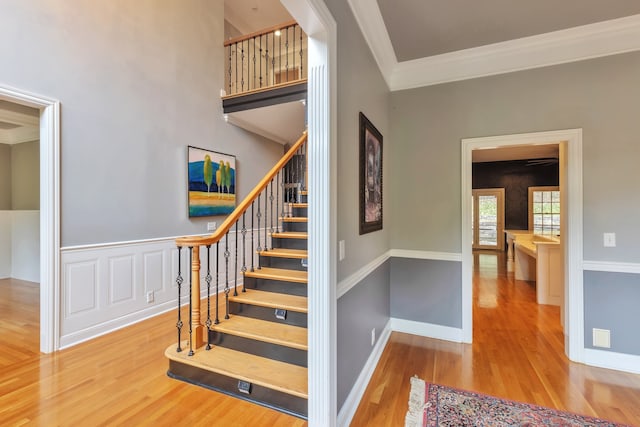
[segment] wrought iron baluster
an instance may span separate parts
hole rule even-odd
[[[253,201],[251,207],[251,249],[250,253],[251,263],[251,272],[255,272],[254,265],[254,207],[255,201]]]
[[[182,352],[181,343],[181,331],[183,324],[181,317],[181,288],[183,281],[181,274],[181,255],[182,247],[178,245],[178,274],[176,279],[176,283],[178,287],[178,319],[176,323],[177,332],[178,336],[178,341],[177,345],[176,352]]]
[[[296,47],[295,42],[296,44],[296,39],[295,35],[296,29],[296,25],[292,26],[293,34],[293,42],[292,53],[293,65],[292,69],[295,73],[296,66],[295,57]]]
[[[255,90],[256,86],[256,46],[255,37],[253,37],[253,55],[252,59],[253,65],[253,87]]]
[[[235,48],[235,91],[237,94],[238,90],[238,45],[237,43],[234,44]]]
[[[193,345],[193,316],[192,293],[193,291],[192,286],[193,282],[192,277],[192,268],[189,269],[189,350],[188,356],[194,356]],[[193,247],[189,246],[189,259],[192,260],[193,254]]]
[[[268,224],[268,213],[269,215],[268,206],[268,183],[264,190],[264,208],[265,214],[264,229],[265,227],[264,234],[264,241],[265,239],[264,251],[268,251],[268,240],[267,238],[269,225]]]
[[[300,49],[299,53],[300,59],[300,78],[304,78],[303,70],[304,72],[303,58],[304,60],[303,47],[303,34],[302,29],[298,26],[299,27],[300,37]]]
[[[246,212],[247,211],[243,212],[243,219],[242,228],[243,244],[242,263],[243,283],[243,287],[242,291],[246,293],[245,280],[246,282],[245,274],[247,270],[246,259],[246,232],[247,234],[246,225]]]
[[[234,275],[234,296],[238,295],[237,289],[238,271],[238,242],[239,224],[239,220],[237,220],[235,224],[235,254]]]
[[[210,255],[211,245],[206,245],[207,253],[207,274],[205,278],[207,285],[207,319],[205,323],[207,330],[207,343],[206,350],[211,350],[210,335],[210,330],[212,323],[210,313],[210,290],[212,278],[211,274],[210,263]]]
[[[225,294],[225,307],[226,305],[225,319],[229,319],[229,294],[230,290],[229,283],[229,276],[228,272],[229,268],[229,260],[230,254],[228,246],[229,233],[227,232],[225,235],[225,249],[224,254],[225,262],[225,286],[224,290]]]
[[[265,76],[266,86],[271,86],[270,80],[269,77],[269,34],[266,34],[265,37],[266,41],[265,43],[266,47],[265,52]]]
[[[231,94],[232,86],[232,45],[229,45],[229,66],[228,70],[229,78],[229,94]]]
[[[215,261],[216,265],[215,272],[215,283],[216,281],[215,292],[216,297],[215,304],[215,319],[214,324],[219,324],[219,267],[219,240],[216,244],[216,257]]]
[[[276,214],[278,218],[276,222],[276,232],[281,232],[281,225],[280,206],[279,208],[280,202],[280,198],[281,176],[281,171],[278,171],[277,175],[276,176]]]
[[[241,92],[244,92],[245,81],[244,77],[245,55],[244,41],[242,41],[241,44]]]
[[[272,37],[272,59],[271,63],[272,67],[272,75],[273,83],[271,84],[275,85],[277,83],[276,80],[275,62],[276,54],[275,42],[276,36]]]
[[[263,53],[262,44],[262,40],[263,36],[261,34],[259,40],[260,40],[259,57],[259,68],[260,72],[259,79],[259,87],[262,88],[263,81],[262,70],[262,51]]]
[[[288,74],[289,68],[289,27],[285,28],[286,33],[285,50],[286,59],[285,70],[286,82],[290,81],[289,80],[289,72]]]
[[[261,194],[259,194],[257,199],[257,203],[258,207],[256,216],[257,218],[257,233],[258,239],[257,246],[256,250],[258,253],[262,251],[261,242],[261,231],[260,227],[261,223],[261,215],[262,217],[260,203]],[[260,258],[258,257],[257,269],[260,269]]]

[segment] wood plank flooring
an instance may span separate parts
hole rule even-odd
[[[398,333],[392,334],[352,422],[351,426],[403,426],[409,392],[409,378],[415,374],[426,381],[603,418],[622,423],[640,426],[640,376],[568,362],[563,352],[563,335],[559,320],[559,307],[536,305],[534,284],[515,280],[512,273],[506,273],[506,256],[502,253],[481,252],[474,254],[474,330],[473,345],[459,344]]]
[[[0,330],[2,346],[0,353],[0,425],[5,426],[206,426],[301,426],[307,424],[300,419],[166,377],[168,361],[163,355],[167,345],[176,340],[175,313],[167,313],[54,354],[39,354],[38,311],[39,288],[35,285],[15,280],[0,280]]]
[[[87,425],[166,426],[301,426],[307,424],[294,417],[168,378],[165,374],[168,366],[163,350],[176,339],[175,313],[168,313],[51,355],[39,354],[38,285],[12,280],[0,280],[0,425],[66,426]],[[428,381],[538,404],[640,426],[640,376],[570,363],[563,354],[563,338],[559,323],[559,311],[556,307],[536,305],[533,284],[514,280],[512,273],[504,273],[504,255],[476,254],[476,268],[474,274],[474,345],[465,345],[397,333],[393,333],[353,420],[352,426],[403,426],[409,391],[409,377],[415,374]]]

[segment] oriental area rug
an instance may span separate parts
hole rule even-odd
[[[409,408],[405,420],[405,427],[440,427],[463,426],[482,427],[486,426],[505,427],[519,426],[536,427],[540,426],[583,427],[599,426],[597,427],[619,427],[623,425],[603,420],[570,413],[534,405],[506,400],[478,393],[460,390],[440,385],[428,383],[414,376],[411,380],[411,392],[409,402]]]

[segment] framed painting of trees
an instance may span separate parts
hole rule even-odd
[[[236,203],[236,161],[235,156],[195,147],[188,145],[188,203],[189,217],[224,215],[231,213],[235,209]]]

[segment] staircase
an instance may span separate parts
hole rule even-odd
[[[306,172],[300,165],[306,165],[305,134],[285,157],[275,175],[265,177],[268,184],[259,192],[255,190],[239,206],[226,222],[232,223],[227,230],[221,232],[217,241],[214,233],[210,241],[201,242],[196,238],[178,239],[178,246],[184,248],[198,247],[210,251],[212,245],[229,244],[229,231],[235,223],[236,254],[248,246],[249,234],[257,262],[243,260],[238,267],[228,266],[231,251],[224,245],[227,272],[234,270],[242,276],[242,285],[231,289],[227,278],[224,290],[209,296],[201,304],[199,296],[200,258],[197,250],[192,257],[192,268],[190,284],[190,310],[188,316],[178,313],[178,343],[168,347],[165,354],[169,361],[168,376],[246,400],[306,419],[307,415],[307,199],[308,193],[303,190]],[[220,275],[217,264],[213,273],[208,265],[205,280],[209,289],[214,279],[217,284]],[[248,213],[259,222],[257,229],[252,225],[246,228],[246,218]],[[273,215],[269,226],[268,211],[274,211],[278,213],[275,228]],[[180,272],[177,281],[179,295],[183,279]],[[264,204],[263,209],[253,213],[257,199],[258,207]],[[238,244],[238,235],[245,240],[244,246]],[[253,232],[266,238],[257,241]],[[190,335],[185,341],[181,337],[185,331]],[[215,318],[210,314],[212,305],[215,309]],[[199,321],[205,311],[207,320]],[[205,305],[206,309],[202,310],[194,305]],[[264,230],[260,225],[260,219],[264,219]]]

